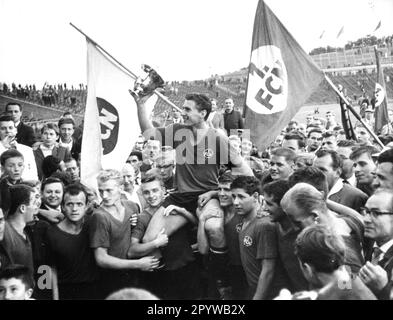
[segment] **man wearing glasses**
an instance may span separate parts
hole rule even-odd
[[[383,189],[378,189],[375,194],[370,197],[362,211],[364,215],[365,233],[365,237],[375,241],[371,251],[365,253],[367,263],[359,270],[359,275],[362,280],[373,292],[379,299],[389,299],[390,294],[393,286],[392,276],[393,262],[393,194],[391,190]]]

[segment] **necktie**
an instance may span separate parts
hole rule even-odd
[[[374,247],[373,250],[372,258],[371,263],[375,265],[378,265],[378,263],[382,254],[383,254],[383,251],[378,247]]]

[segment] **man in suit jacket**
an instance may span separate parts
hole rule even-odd
[[[12,118],[14,122],[17,129],[16,140],[18,143],[26,145],[30,147],[36,142],[35,135],[33,128],[25,124],[21,121],[22,112],[22,108],[21,104],[15,102],[11,102],[6,105],[5,111],[12,117]]]
[[[234,104],[233,99],[229,98],[225,100],[224,126],[227,132],[228,136],[232,134],[229,132],[234,129],[242,129],[244,128],[244,124],[242,116],[240,112],[235,110],[234,109]]]
[[[59,133],[59,146],[63,147],[69,150],[73,158],[77,161],[79,160],[79,156],[81,152],[81,138],[78,139],[73,137],[75,129],[75,121],[71,118],[61,118],[58,123]]]
[[[59,135],[59,131],[57,125],[53,123],[45,124],[41,130],[42,142],[36,150],[34,150],[34,155],[37,167],[38,176],[41,181],[44,177],[43,170],[42,166],[43,164],[43,160],[48,156],[53,156],[64,162],[64,161],[69,159],[71,157],[71,153],[68,149],[57,144],[56,141]]]
[[[391,298],[393,283],[392,277],[393,261],[393,194],[391,190],[383,189],[378,189],[375,194],[368,199],[363,212],[365,216],[364,220],[365,226],[365,237],[374,241],[374,246],[365,254],[367,262],[360,270],[359,274],[364,283],[370,288],[379,299],[387,300]]]
[[[327,177],[329,190],[328,199],[349,207],[354,209],[359,212],[361,207],[363,207],[367,200],[368,196],[360,190],[345,183],[343,181],[340,177],[341,176],[343,163],[341,158],[336,151],[323,149],[320,149],[316,154],[313,165],[323,171]]]

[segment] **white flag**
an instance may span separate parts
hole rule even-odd
[[[121,170],[125,163],[131,151],[140,132],[136,104],[128,90],[132,89],[135,79],[109,58],[94,44],[87,40],[87,75],[88,91],[84,122],[84,132],[81,155],[81,179],[84,184],[92,187],[96,187],[96,177],[101,169],[114,169]]]

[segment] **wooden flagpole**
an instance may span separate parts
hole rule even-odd
[[[324,74],[326,80],[339,97],[343,99],[348,108],[356,118],[365,128],[379,145],[383,148],[385,147],[384,145],[377,136],[364,122],[361,118],[360,116],[352,106],[343,94],[338,89],[328,76]]]
[[[132,78],[136,80],[138,77],[130,70],[114,57],[107,51],[95,41],[72,23],[70,21],[70,25],[83,35],[91,42],[103,52],[120,66],[126,71],[127,71]],[[155,91],[154,89],[154,94],[155,94],[165,102],[173,108],[182,113],[182,109],[181,109],[172,102],[169,99],[156,89]]]

